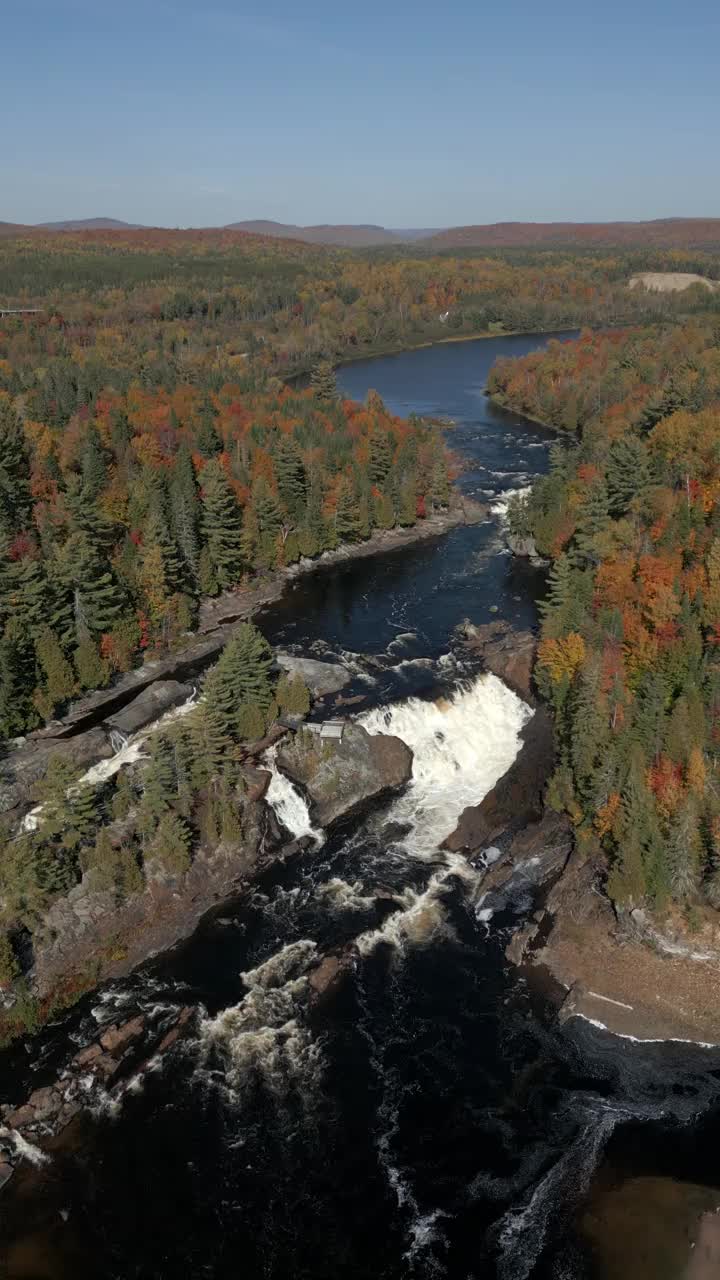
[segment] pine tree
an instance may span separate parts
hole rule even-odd
[[[82,629],[79,643],[74,652],[74,662],[80,684],[83,689],[89,690],[105,686],[109,680],[111,672],[110,665],[101,655],[97,644],[87,630]]]
[[[694,895],[698,887],[701,851],[701,842],[699,832],[699,811],[696,797],[689,795],[676,812],[671,827],[668,854],[672,891],[676,900],[685,901]]]
[[[272,652],[261,634],[252,624],[244,623],[226,645],[219,660],[206,679],[204,692],[207,712],[222,732],[235,737],[241,736],[238,719],[241,707],[246,704],[256,707],[263,713],[267,712],[273,699],[269,676],[272,659]]]
[[[47,578],[41,560],[26,555],[16,566],[14,593],[18,614],[29,634],[35,637],[46,627],[50,608],[50,595]]]
[[[85,869],[90,873],[93,888],[100,892],[114,892],[116,888],[117,864],[116,853],[107,827],[101,827],[94,844],[88,852],[84,860]]]
[[[650,481],[650,472],[647,450],[643,442],[635,436],[626,435],[613,442],[609,450],[606,468],[606,476],[609,513],[615,517],[624,515],[635,498],[645,493]]]
[[[87,429],[81,459],[81,468],[84,493],[89,501],[94,501],[106,485],[108,473],[107,457],[96,427],[91,423]]]
[[[376,427],[370,437],[370,461],[369,468],[372,484],[379,487],[383,486],[392,464],[392,450],[387,433]]]
[[[189,870],[191,863],[191,848],[192,840],[190,830],[186,822],[172,811],[168,811],[162,818],[152,840],[145,850],[145,862],[153,871],[179,878]]]
[[[331,362],[327,360],[319,360],[312,369],[310,377],[310,386],[316,398],[325,403],[334,403],[337,399],[337,387],[334,368]]]
[[[447,508],[450,501],[450,484],[446,459],[442,455],[437,460],[433,468],[431,498],[434,508]]]
[[[232,745],[229,732],[226,728],[227,716],[225,712],[210,711],[206,703],[201,703],[188,718],[187,728],[188,736],[192,749],[190,760],[190,776],[192,788],[195,792],[200,791],[220,775]]]
[[[109,566],[98,550],[87,538],[80,536],[74,544],[76,557],[75,570],[74,608],[76,633],[81,643],[83,629],[96,637],[110,631],[122,616],[125,603],[124,594]]]
[[[0,400],[0,533],[9,537],[25,528],[30,521],[31,505],[29,456],[21,421],[4,395]]]
[[[197,579],[200,548],[199,527],[199,502],[197,482],[190,452],[187,446],[183,444],[180,448],[175,459],[170,488],[170,493],[173,531],[176,543],[185,565],[185,580],[193,584]]]
[[[38,716],[32,700],[37,678],[35,651],[30,637],[20,618],[12,616],[0,638],[0,736],[11,739],[38,725]]]
[[[588,488],[578,512],[576,528],[573,538],[571,557],[573,564],[580,568],[593,567],[599,563],[600,557],[597,540],[608,526],[608,494],[603,480],[595,480]]]
[[[56,707],[63,705],[71,698],[75,690],[75,680],[71,666],[65,657],[55,634],[49,627],[45,626],[35,642],[35,647],[38,663],[44,674],[45,683],[43,692],[45,696],[48,713],[45,718],[49,719]]]
[[[274,451],[274,463],[280,496],[288,512],[295,520],[299,519],[305,507],[306,495],[306,474],[299,448],[291,436],[282,434]]]
[[[358,518],[357,503],[351,482],[343,476],[338,487],[335,514],[335,529],[340,542],[352,542],[357,541],[360,535],[360,527]]]
[[[203,533],[213,574],[220,590],[236,585],[242,574],[244,566],[242,547],[242,515],[233,490],[220,464],[211,460],[203,470],[202,479]]]
[[[12,942],[8,933],[3,928],[0,932],[0,989],[7,990],[18,976],[20,971]]]
[[[306,715],[310,709],[310,692],[298,674],[287,675],[283,673],[277,686],[276,697],[280,710],[292,715]]]
[[[242,703],[238,709],[235,719],[235,734],[240,741],[247,742],[257,742],[264,737],[266,729],[266,720],[261,707],[254,703]]]

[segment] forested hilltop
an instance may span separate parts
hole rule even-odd
[[[552,805],[568,811],[586,848],[601,847],[608,859],[608,890],[618,904],[648,904],[663,910],[672,899],[683,905],[691,918],[704,903],[720,908],[720,792],[716,782],[720,744],[720,324],[708,322],[583,336],[576,342],[551,344],[548,351],[497,364],[488,388],[500,400],[572,434],[553,446],[551,471],[510,513],[513,533],[534,537],[539,553],[552,559],[536,672],[537,683],[554,705],[560,761],[549,792]]]

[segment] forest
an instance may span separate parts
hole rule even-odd
[[[157,653],[180,646],[195,626],[200,602],[270,570],[397,525],[411,525],[450,501],[452,470],[438,429],[392,416],[374,392],[363,406],[339,400],[332,368],[337,360],[464,334],[611,325],[611,333],[551,345],[547,353],[498,366],[491,383],[496,397],[567,432],[554,454],[552,474],[513,517],[554,560],[537,677],[556,708],[563,754],[552,796],[612,858],[612,891],[619,900],[720,899],[720,805],[712,785],[720,692],[720,530],[714,514],[720,476],[716,418],[720,357],[714,321],[719,295],[698,288],[680,296],[627,290],[631,271],[675,268],[719,276],[720,260],[695,253],[536,252],[423,254],[408,248],[359,253],[238,234],[143,232],[13,237],[0,241],[1,306],[40,311],[0,316],[0,732],[10,741],[61,715],[76,694],[105,685]],[[24,938],[43,930],[52,903],[79,883],[119,904],[161,880],[180,883],[202,850],[243,842],[246,745],[262,738],[279,714],[304,714],[308,690],[276,673],[263,637],[249,624],[241,628],[205,681],[203,702],[148,742],[146,761],[93,786],[83,782],[66,755],[56,755],[30,798],[38,815],[22,833],[6,831],[0,867],[0,988],[19,979]],[[21,1027],[46,1014],[19,1002],[12,1015]]]
[[[539,553],[551,562],[536,672],[537,685],[555,708],[559,760],[550,790],[551,803],[571,816],[582,846],[607,860],[609,894],[621,906],[647,905],[660,912],[678,903],[692,924],[707,907],[720,908],[720,794],[717,783],[720,728],[720,324],[709,321],[583,335],[576,341],[550,344],[548,351],[497,363],[488,388],[498,400],[554,425],[563,433],[553,446],[551,470],[509,512],[512,533],[533,537]]]

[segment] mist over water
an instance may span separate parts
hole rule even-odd
[[[111,1108],[98,1104],[80,1156],[55,1154],[36,1202],[4,1228],[43,1275],[111,1280],[289,1280],[435,1280],[580,1280],[601,1277],[575,1228],[576,1214],[604,1151],[628,1161],[625,1132],[637,1162],[674,1171],[672,1152],[683,1152],[682,1177],[692,1168],[692,1120],[716,1098],[720,1054],[674,1045],[643,1046],[612,1040],[587,1023],[560,1030],[547,1004],[504,959],[510,927],[534,901],[522,871],[494,913],[484,905],[482,875],[498,854],[491,848],[475,864],[438,848],[466,805],[478,803],[514,759],[530,709],[493,677],[481,675],[453,642],[453,628],[466,616],[482,622],[498,614],[527,625],[536,583],[501,553],[499,517],[413,550],[308,575],[261,618],[270,641],[343,663],[352,677],[353,712],[369,732],[396,733],[414,749],[413,777],[407,789],[336,834],[315,829],[306,800],[269,759],[271,805],[291,836],[309,837],[305,849],[206,920],[191,941],[122,982],[109,985],[8,1060],[3,1078],[16,1098],[56,1075],[63,1062],[103,1026],[140,1008],[157,1025],[181,1004],[198,1005],[196,1032]],[[373,385],[397,412],[445,413],[457,422],[449,441],[472,467],[461,478],[469,493],[499,496],[545,466],[547,435],[487,405],[480,390],[494,355],[533,348],[538,338],[439,347],[340,371],[342,390],[360,397]],[[346,978],[336,994],[318,1001],[310,981],[323,955],[344,955]],[[719,1134],[709,1125],[702,1150],[715,1151]]]

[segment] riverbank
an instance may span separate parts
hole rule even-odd
[[[486,331],[430,337],[414,342],[401,342],[351,354],[345,353],[333,363],[336,369],[356,363],[400,355],[437,346],[516,337],[551,337],[580,332],[576,329],[565,327],[561,329],[536,329],[504,330],[500,332]],[[308,378],[315,362],[311,362],[303,368],[296,370],[283,379],[290,387],[299,380]]]
[[[456,527],[479,523],[488,516],[488,507],[454,492],[449,509],[436,512],[410,527],[375,531],[365,542],[343,545],[312,560],[306,559],[215,598],[207,598],[201,603],[198,630],[176,651],[152,658],[123,675],[109,687],[92,692],[73,702],[64,716],[22,739],[0,761],[0,812],[15,827],[33,805],[33,786],[44,775],[49,758],[71,741],[74,763],[84,769],[113,755],[119,743],[192,694],[193,683],[214,660],[240,624],[253,618],[262,608],[279,600],[288,586],[299,577],[338,564],[404,550],[413,544],[440,537]]]

